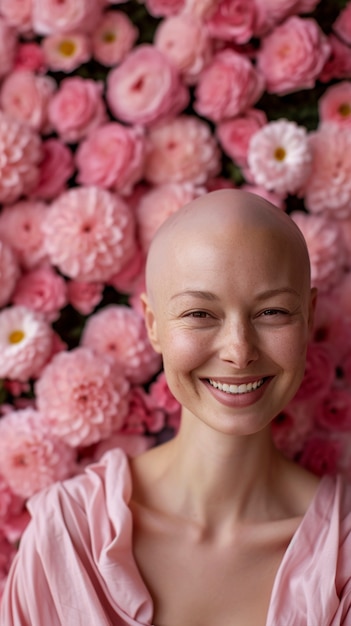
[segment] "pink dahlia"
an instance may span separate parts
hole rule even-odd
[[[105,281],[122,267],[133,253],[135,244],[133,215],[126,203],[117,195],[96,187],[77,187],[64,192],[49,208],[43,226],[45,237],[45,246],[53,265],[57,266],[63,274],[78,280],[94,282]]]
[[[128,396],[129,386],[124,376],[116,373],[107,359],[97,354],[85,347],[81,347],[68,352],[62,352],[56,355],[43,371],[35,386],[38,408],[46,418],[52,433],[73,447],[90,445],[109,436],[115,430],[119,428],[122,424],[128,409]]]
[[[154,351],[148,339],[144,321],[140,314],[127,306],[117,305],[110,305],[100,310],[89,318],[84,329],[81,341],[82,345],[89,348],[95,352],[108,358],[118,372],[122,372],[129,381],[135,384],[141,384],[146,382],[160,369],[161,363],[160,355]]]
[[[47,260],[47,254],[44,247],[44,237],[42,229],[42,225],[47,209],[46,205],[42,202],[28,201],[25,200],[9,206],[5,206],[0,214],[0,228],[1,238],[14,249],[21,265],[25,269],[30,269]]]
[[[294,194],[299,191],[309,175],[311,164],[311,153],[305,128],[284,119],[268,123],[256,132],[251,138],[247,155],[250,172],[256,184],[264,186],[268,190],[273,191],[279,195]]]
[[[0,315],[0,378],[8,378],[24,382],[31,378],[36,377],[51,355],[53,340],[52,329],[41,315],[23,306],[14,306],[1,310]]]
[[[313,157],[311,173],[305,184],[303,191],[306,208],[313,213],[322,213],[332,218],[343,219],[351,216],[351,128],[342,128],[335,124],[326,124],[318,130],[310,134],[309,141]]]
[[[2,307],[8,303],[13,292],[20,273],[17,257],[11,247],[9,246],[0,239],[0,307]]]
[[[28,194],[34,187],[38,181],[39,173],[39,166],[41,159],[41,141],[39,135],[26,124],[23,124],[0,112],[0,202],[7,203],[15,202],[22,195]]]
[[[36,410],[30,408],[9,413],[0,420],[0,472],[14,493],[25,498],[29,497],[38,491],[58,480],[64,479],[73,473],[75,466],[75,453],[71,448],[55,437],[49,428],[44,416]]]
[[[32,270],[22,275],[17,282],[16,287],[12,296],[12,302],[17,305],[22,305],[40,313],[50,322],[56,321],[59,316],[60,311],[67,303],[67,290],[65,280],[50,266],[44,266]]]

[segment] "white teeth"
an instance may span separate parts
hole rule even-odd
[[[230,394],[242,394],[250,392],[255,390],[263,384],[264,379],[257,380],[251,383],[245,384],[244,383],[239,385],[233,384],[220,383],[209,378],[209,383],[215,388]]]

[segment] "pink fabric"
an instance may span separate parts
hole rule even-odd
[[[35,517],[23,536],[21,549],[16,558],[11,571],[1,606],[0,621],[3,626],[151,626],[153,610],[152,601],[139,572],[132,553],[132,516],[128,506],[132,486],[127,457],[122,450],[114,450],[106,454],[100,462],[86,469],[84,474],[54,486],[34,496],[30,502],[30,510]],[[293,538],[281,564],[275,582],[266,626],[351,626],[351,512],[351,487],[344,484],[341,478],[324,477],[304,518]]]

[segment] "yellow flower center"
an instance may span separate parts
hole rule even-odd
[[[338,112],[339,110],[340,115],[344,117],[348,117],[351,113],[351,107],[349,103],[342,103],[339,107]]]
[[[16,344],[20,342],[24,339],[25,335],[25,333],[21,330],[15,330],[11,332],[8,338],[10,344]]]
[[[113,43],[116,39],[115,33],[112,31],[105,31],[103,34],[102,39],[104,43]]]
[[[74,42],[71,40],[67,39],[62,41],[59,45],[59,52],[64,56],[68,57],[72,56],[75,52],[76,50],[76,46]]]
[[[274,156],[277,161],[282,161],[285,159],[286,153],[285,149],[284,148],[279,146],[275,149]]]

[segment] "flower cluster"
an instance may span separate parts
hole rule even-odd
[[[25,0],[0,0],[0,542],[1,546],[0,593],[17,543],[27,522],[26,499],[43,487],[74,474],[117,444],[133,455],[170,437],[179,427],[180,407],[168,390],[160,359],[147,339],[139,298],[144,286],[145,257],[152,237],[164,220],[191,199],[221,187],[242,187],[267,198],[290,214],[305,235],[312,263],[312,281],[319,291],[315,330],[309,349],[304,380],[295,398],[273,422],[272,431],[276,444],[287,456],[319,474],[343,472],[351,478],[351,132],[351,1],[287,0],[278,3],[259,0],[132,0],[122,3],[117,0]]]

